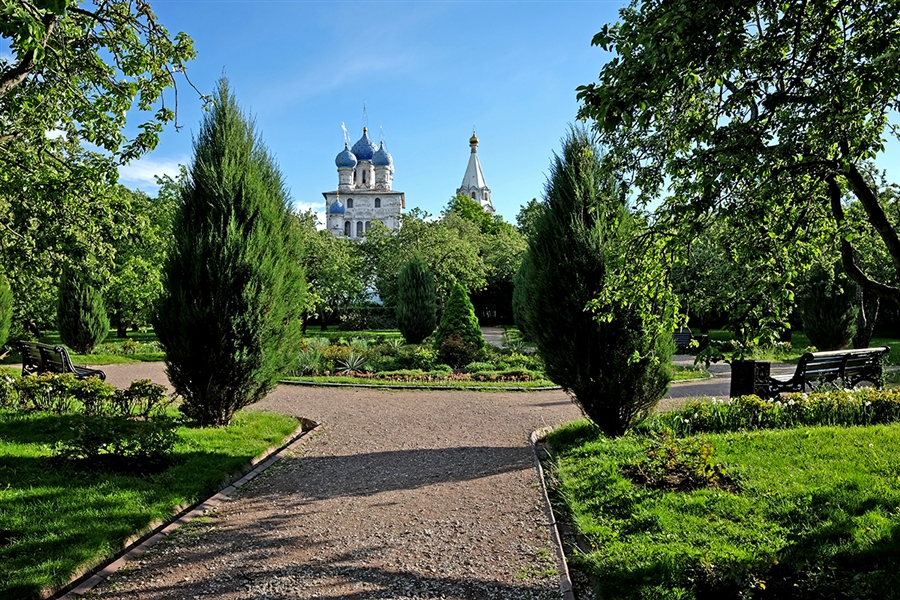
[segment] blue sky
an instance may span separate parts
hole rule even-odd
[[[233,1],[151,0],[151,7],[172,35],[181,30],[192,36],[199,57],[187,66],[192,81],[202,92],[210,93],[224,71],[243,108],[253,114],[266,144],[278,160],[297,207],[324,211],[322,192],[335,189],[338,180],[333,158],[343,147],[342,121],[350,132],[351,144],[361,136],[365,101],[370,135],[378,143],[381,128],[395,164],[394,188],[406,193],[407,210],[415,206],[438,215],[461,182],[469,156],[468,140],[475,126],[480,142],[478,153],[497,213],[512,223],[522,204],[542,193],[549,161],[578,110],[575,87],[594,81],[609,55],[589,43],[604,23],[615,21],[623,2],[550,1],[404,2]],[[196,94],[181,80],[179,87],[181,132],[167,128],[156,151],[120,171],[122,184],[154,193],[153,173],[176,173],[178,164],[190,161],[193,136],[203,116]]]

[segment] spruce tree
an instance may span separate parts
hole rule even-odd
[[[434,277],[427,264],[420,256],[416,256],[401,269],[398,278],[398,293],[396,303],[396,313],[399,330],[408,344],[419,344],[435,330],[437,306]]]
[[[0,274],[0,347],[8,340],[12,317],[13,299],[12,291],[8,280],[5,275]]]
[[[454,367],[461,367],[476,359],[478,351],[484,347],[484,342],[479,323],[472,304],[464,288],[459,283],[452,287],[450,296],[445,306],[439,325],[435,334],[435,345],[438,351],[438,360]]]
[[[182,411],[201,425],[227,425],[237,410],[263,398],[290,362],[298,346],[301,330],[301,314],[306,288],[303,272],[293,257],[292,245],[299,243],[289,221],[289,198],[280,172],[259,138],[254,125],[242,112],[224,77],[219,83],[210,112],[204,118],[194,144],[194,155],[174,223],[172,247],[163,268],[164,291],[157,308],[154,326],[166,353],[167,373],[177,393],[183,397]]]
[[[525,329],[535,342],[549,378],[571,394],[584,413],[605,433],[617,436],[649,413],[665,392],[670,380],[669,362],[674,349],[670,329],[663,334],[650,334],[644,320],[656,313],[658,307],[648,307],[640,290],[628,298],[606,301],[593,312],[588,305],[604,298],[613,275],[632,268],[641,261],[624,253],[628,241],[633,239],[637,226],[616,189],[602,169],[599,150],[583,130],[574,129],[563,141],[562,153],[553,159],[545,192],[545,209],[536,221],[518,284]],[[617,285],[642,279],[644,272],[617,281]]]
[[[846,347],[856,332],[856,322],[859,309],[856,286],[840,271],[835,273],[832,268],[816,264],[810,271],[806,283],[802,286],[798,297],[797,308],[805,332],[811,344],[821,351],[839,350]]]
[[[69,267],[65,267],[61,274],[58,292],[57,323],[61,342],[80,354],[87,354],[108,335],[110,324],[101,293],[87,281],[85,277]]]

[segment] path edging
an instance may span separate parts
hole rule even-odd
[[[237,470],[224,478],[221,489],[206,499],[194,503],[181,505],[174,508],[170,517],[158,520],[150,524],[145,532],[129,537],[120,551],[96,565],[73,575],[69,582],[60,588],[40,596],[49,600],[76,600],[104,581],[131,561],[137,559],[175,530],[221,504],[240,489],[281,459],[287,451],[292,451],[299,447],[309,439],[311,434],[320,430],[323,424],[300,417],[300,424],[286,439],[280,446],[272,446]]]
[[[544,428],[532,432],[530,436],[530,442],[533,453],[534,464],[539,478],[544,507],[544,511],[547,518],[552,543],[555,547],[557,555],[560,580],[560,592],[563,600],[575,600],[575,596],[562,541],[555,516],[549,497],[537,443],[550,432],[553,428]]]
[[[431,390],[454,391],[509,391],[520,392],[543,391],[553,391],[563,389],[559,386],[544,386],[527,388],[523,387],[484,386],[480,387],[438,386],[410,385],[397,385],[387,384],[383,385],[373,384],[361,384],[330,382],[316,382],[289,380],[279,380],[278,384],[317,387],[340,387],[397,390]]]

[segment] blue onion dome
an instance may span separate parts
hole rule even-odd
[[[344,205],[339,201],[341,200],[336,200],[329,208],[329,213],[333,215],[341,215],[345,214],[345,209]]]
[[[367,136],[367,128],[363,127],[363,136],[353,145],[352,152],[359,161],[371,161],[377,148],[373,141]]]
[[[345,148],[336,156],[335,163],[338,168],[355,168],[357,164],[357,158],[348,148],[347,143],[345,143]]]
[[[379,148],[373,156],[372,163],[374,167],[384,167],[393,168],[392,156],[385,150],[383,141],[382,141]]]

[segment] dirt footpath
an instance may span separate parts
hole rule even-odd
[[[93,598],[173,598],[524,599],[558,598],[558,579],[527,438],[532,429],[564,423],[581,415],[563,392],[521,393],[388,391],[280,386],[256,408],[303,416],[325,424],[322,433],[305,445],[302,455],[284,460],[201,523],[183,530],[136,564],[114,576],[91,594]],[[116,368],[109,368],[110,381],[118,384]]]

